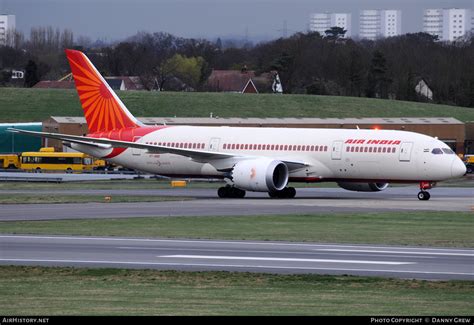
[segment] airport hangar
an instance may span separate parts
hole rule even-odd
[[[415,118],[300,118],[195,118],[140,117],[139,120],[148,125],[165,125],[218,126],[251,127],[274,127],[307,128],[378,129],[411,131],[437,137],[446,143],[458,154],[464,154],[474,150],[474,123],[464,123],[454,118],[443,117]],[[47,132],[77,135],[84,135],[88,133],[86,121],[84,117],[60,117],[52,116],[43,122],[43,131]],[[54,147],[59,151],[64,150],[60,140],[44,139],[44,146]],[[473,137],[466,139],[466,135]]]

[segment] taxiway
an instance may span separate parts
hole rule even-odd
[[[55,191],[41,192],[53,195],[98,195],[111,196],[113,201],[113,196],[140,195],[163,197],[174,197],[173,201],[142,202],[130,203],[91,203],[69,204],[30,204],[0,205],[0,221],[27,220],[48,220],[71,219],[147,217],[180,216],[220,216],[243,215],[298,214],[364,212],[423,211],[474,211],[474,188],[437,188],[430,190],[432,197],[429,201],[419,201],[416,197],[417,187],[394,187],[382,192],[351,192],[336,188],[298,188],[296,199],[270,199],[266,193],[250,193],[243,199],[217,199],[216,189],[167,189],[145,190],[68,190],[64,192]],[[33,192],[9,190],[3,189],[0,193],[7,193],[11,195]]]

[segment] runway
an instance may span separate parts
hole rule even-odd
[[[437,188],[430,190],[432,196],[429,201],[420,201],[415,197],[418,191],[417,187],[394,187],[382,192],[351,192],[336,188],[298,188],[296,199],[270,199],[266,193],[249,193],[245,199],[217,199],[216,189],[167,189],[145,190],[81,190],[53,191],[41,192],[53,195],[57,194],[86,195],[107,195],[114,196],[138,195],[157,196],[157,202],[121,203],[42,204],[30,204],[0,205],[0,221],[27,220],[48,220],[71,219],[151,217],[178,216],[210,216],[294,214],[335,213],[411,211],[474,211],[474,188]],[[5,189],[0,192],[10,195],[26,193],[32,193],[32,191],[18,191]],[[176,201],[158,201],[159,197],[175,197]]]
[[[105,237],[76,237],[25,235],[0,235],[0,265],[24,265],[135,268],[148,268],[162,270],[208,271],[222,270],[226,271],[304,274],[308,273],[341,275],[342,274],[439,280],[455,279],[462,280],[474,280],[474,249],[448,249],[383,246],[319,244],[284,242],[230,241],[200,240],[149,239]]]

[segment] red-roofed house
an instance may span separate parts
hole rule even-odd
[[[244,93],[259,93],[254,80],[261,79],[264,74],[257,77],[255,71],[243,69],[241,70],[213,70],[207,82],[207,88],[211,91],[229,92]]]
[[[130,76],[132,77],[124,76],[120,76],[118,77],[107,77],[105,78],[111,88],[115,90],[142,90],[145,88],[141,82],[139,77]],[[75,85],[74,80],[63,80],[59,81],[40,81],[32,88],[60,89],[74,89]]]

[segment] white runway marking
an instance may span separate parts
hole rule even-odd
[[[275,251],[265,250],[251,250],[252,253],[258,253],[285,254],[312,255],[328,255],[333,256],[340,255],[347,256],[347,254],[334,252],[326,252],[318,250],[314,250],[308,251],[307,250],[301,251],[281,250]],[[242,250],[233,249],[203,249],[195,248],[197,249],[187,248],[174,248],[173,246],[172,251],[183,251],[188,252],[192,251],[205,252],[211,252],[215,253],[219,252],[230,253],[248,253],[249,250],[240,249]],[[117,249],[125,250],[152,251],[169,251],[170,248],[147,247],[131,246],[124,246],[122,247],[117,247]],[[403,258],[416,258],[408,253],[405,255],[399,255],[396,257]],[[354,253],[350,256],[373,256],[373,254],[368,254],[362,253],[360,254]],[[421,256],[416,256],[417,259],[434,259],[437,257]],[[378,258],[383,257],[394,257],[391,255],[376,254]]]
[[[407,251],[403,251],[381,250],[370,250],[348,249],[315,249],[314,251],[337,252],[343,252],[366,253],[373,253],[396,254],[401,254],[424,255],[434,255],[457,256],[469,256],[474,257],[474,252],[468,254],[462,253],[440,252]]]
[[[413,262],[400,262],[378,261],[349,260],[323,259],[313,259],[291,258],[284,258],[262,257],[231,256],[217,256],[195,255],[166,255],[164,256],[156,256],[162,258],[171,258],[194,259],[204,259],[231,260],[237,260],[260,261],[270,261],[293,262],[308,262],[331,263],[336,263],[359,264],[368,264],[391,265],[397,265],[418,264]]]

